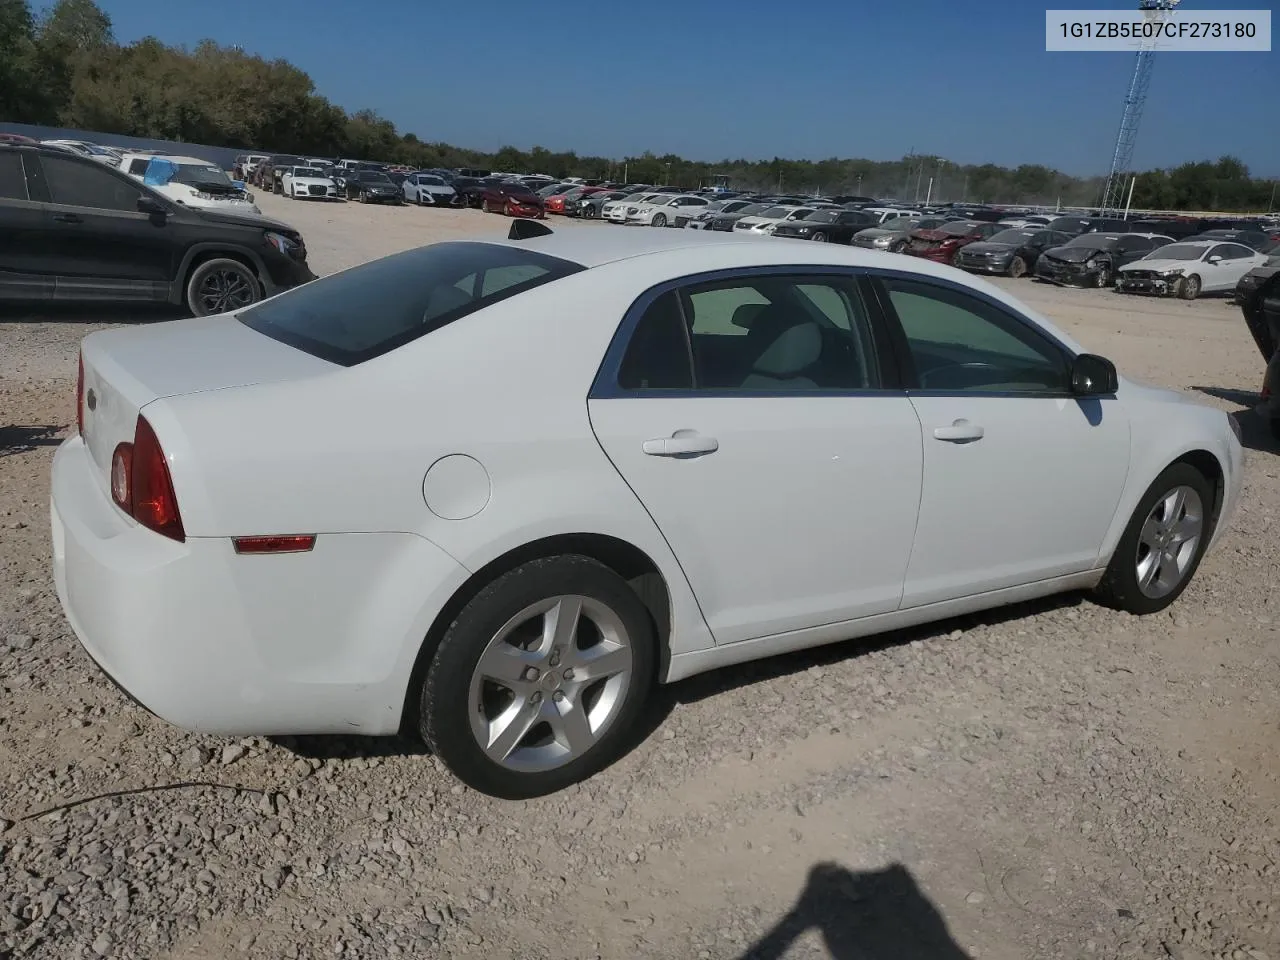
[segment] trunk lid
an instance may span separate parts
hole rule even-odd
[[[343,369],[258,333],[229,315],[225,315],[98,332],[86,337],[81,346],[84,369],[84,441],[96,465],[100,485],[109,493],[111,459],[118,443],[133,441],[137,416],[148,403],[171,396],[315,376]]]

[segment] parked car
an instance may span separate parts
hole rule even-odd
[[[338,200],[342,198],[335,181],[322,170],[314,167],[299,166],[290,168],[283,173],[282,182],[285,195],[292,199]]]
[[[1073,238],[1064,245],[1044,251],[1037,263],[1035,273],[1037,278],[1061,285],[1078,285],[1102,288],[1110,286],[1118,270],[1124,265],[1140,259],[1156,248],[1172,242],[1170,237],[1150,234],[1085,233]]]
[[[638,211],[639,206],[646,203],[660,195],[652,191],[647,191],[641,194],[633,194],[622,200],[606,203],[602,208],[602,219],[611,223],[624,224],[630,215]]]
[[[732,230],[736,235],[759,236],[770,236],[777,225],[785,221],[802,219],[815,211],[816,207],[808,206],[774,205],[757,214],[752,214],[738,218],[732,225]]]
[[[524,240],[436,243],[348,269],[210,324],[171,323],[93,332],[81,344],[76,431],[53,456],[50,501],[53,579],[70,627],[105,673],[158,718],[209,736],[420,733],[440,761],[478,791],[518,799],[563,789],[607,765],[634,739],[655,685],[740,662],[1081,588],[1134,615],[1155,614],[1173,604],[1227,530],[1240,500],[1244,457],[1230,417],[1183,394],[1134,383],[1011,296],[954,270],[825,244],[744,243],[652,229],[600,234],[573,228]]]
[[[493,184],[484,191],[482,198],[483,209],[487,212],[498,213],[513,217],[544,219],[546,215],[544,201],[542,197],[517,181],[508,181],[503,183]]]
[[[856,233],[880,222],[880,216],[867,210],[847,210],[837,209],[817,209],[801,219],[779,222],[773,229],[774,236],[844,244],[849,244]]]
[[[910,242],[910,234],[917,229],[935,229],[947,223],[955,222],[948,217],[940,217],[901,218],[887,221],[880,226],[868,228],[858,231],[851,240],[853,245],[869,249],[885,250],[900,254]]]
[[[624,199],[629,195],[623,190],[606,190],[604,191],[585,195],[573,204],[567,204],[565,210],[566,216],[576,216],[586,219],[598,219],[605,204]]]
[[[750,202],[746,206],[740,207],[733,211],[723,211],[718,214],[713,214],[709,220],[701,221],[704,229],[716,232],[731,232],[738,221],[749,216],[758,216],[774,208],[775,204],[764,202]]]
[[[1280,255],[1268,258],[1267,263],[1252,270],[1241,279],[1236,292],[1247,326],[1267,365],[1256,411],[1268,425],[1273,438],[1280,442]]]
[[[385,172],[369,169],[359,169],[349,173],[344,182],[345,198],[357,200],[362,203],[388,203],[398,205],[404,202],[401,188]]]
[[[453,206],[457,201],[457,191],[439,174],[427,172],[416,172],[406,176],[401,185],[404,201],[422,206]]]
[[[716,216],[733,214],[743,211],[756,203],[748,198],[719,198],[712,199],[705,209],[688,220],[682,226],[691,229],[708,229],[710,223]]]
[[[999,223],[1007,228],[1037,230],[1047,228],[1052,221],[1057,219],[1057,215],[1044,215],[1034,214],[1032,215],[1022,215],[1002,218]]]
[[[1003,230],[998,222],[958,220],[930,229],[917,228],[911,232],[909,243],[900,251],[906,254],[931,260],[939,263],[950,264],[959,250],[968,244],[987,239]]]
[[[260,209],[246,193],[233,182],[226,172],[208,161],[200,158],[176,156],[140,156],[126,153],[122,157],[121,169],[180,205],[198,208],[218,210],[243,215],[260,215]]]
[[[1242,278],[1253,269],[1266,264],[1268,257],[1242,244],[1196,238],[1190,240],[1163,245],[1141,259],[1120,267],[1116,277],[1116,288],[1122,292],[1177,296],[1190,301],[1203,293],[1234,292]]]
[[[121,158],[121,153],[86,141],[63,139],[52,139],[41,141],[44,145],[65,147],[75,152],[100,162],[113,166],[119,166]]]
[[[1197,234],[1193,239],[1201,240],[1205,239],[1225,241],[1229,241],[1249,247],[1256,252],[1260,252],[1271,244],[1274,238],[1262,230],[1250,229],[1210,229]]]
[[[1040,256],[1045,250],[1068,243],[1072,236],[1061,232],[1040,228],[1027,227],[1006,229],[994,234],[989,239],[965,245],[956,255],[953,265],[972,272],[1007,275],[1016,279],[1033,272]]]
[[[655,227],[684,226],[676,223],[679,218],[684,217],[686,222],[699,212],[704,211],[710,202],[707,198],[694,195],[676,194],[661,194],[652,197],[636,206],[634,212],[628,211],[626,218],[627,223],[647,225]]]
[[[1070,216],[1063,216],[1053,220],[1046,226],[1050,229],[1074,235],[1103,231],[1112,233],[1131,232],[1129,224],[1123,220]]]
[[[290,155],[285,156],[274,156],[264,167],[264,172],[270,179],[261,185],[276,195],[284,195],[283,175],[290,169],[296,166],[306,166],[306,158]]]
[[[0,300],[184,304],[196,316],[236,309],[313,279],[301,235],[293,227],[259,216],[246,216],[227,210],[181,204],[121,171],[87,157],[50,148],[0,145]]]

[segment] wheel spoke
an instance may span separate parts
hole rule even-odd
[[[540,718],[541,713],[540,704],[532,703],[529,698],[521,697],[512,702],[504,711],[488,723],[488,743],[482,745],[489,756],[499,762],[505,761],[517,747],[523,738]]]
[[[1138,569],[1140,587],[1145,590],[1149,589],[1159,575],[1164,557],[1163,551],[1153,549],[1150,554],[1139,564]]]
[[[607,641],[603,641],[590,648],[576,651],[573,669],[573,681],[580,684],[592,682],[611,677],[630,669],[632,662],[631,651],[629,647]]]
[[[1200,534],[1201,526],[1200,520],[1189,515],[1175,522],[1171,530],[1174,543],[1179,545],[1195,538]]]
[[[1185,489],[1179,487],[1172,491],[1163,502],[1163,522],[1166,527],[1171,527],[1180,520],[1186,501]]]
[[[539,670],[544,658],[533,652],[526,651],[506,642],[498,642],[490,645],[483,654],[477,668],[483,677],[496,682],[518,693],[530,682],[524,674],[531,668]]]
[[[1147,519],[1142,528],[1139,539],[1140,543],[1146,546],[1153,551],[1159,550],[1159,539],[1164,525],[1154,516],[1152,516]]]
[[[594,742],[594,735],[591,730],[589,720],[580,703],[575,700],[567,698],[558,704],[552,703],[546,715],[556,740],[574,756],[582,755]]]
[[[576,638],[582,610],[581,598],[569,596],[559,598],[553,607],[544,616],[543,648],[548,651],[559,649],[562,656],[569,654],[576,648]]]

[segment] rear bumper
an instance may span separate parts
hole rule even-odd
[[[221,735],[332,733],[384,735],[399,729],[412,664],[433,617],[466,577],[466,571],[428,540],[409,534],[339,534],[320,537],[310,553],[252,557],[236,555],[228,538],[191,538],[180,544],[136,525],[108,500],[83,441],[77,436],[63,442],[53,461],[51,511],[55,585],[68,621],[89,656],[127,694],[160,718],[189,730]]]

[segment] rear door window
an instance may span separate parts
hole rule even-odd
[[[28,193],[21,157],[18,152],[0,153],[0,199],[28,200]]]
[[[580,264],[514,247],[476,242],[453,242],[436,244],[387,257],[310,283],[240,312],[240,321],[256,331],[330,362],[350,366],[383,354],[491,304],[585,269]]]

